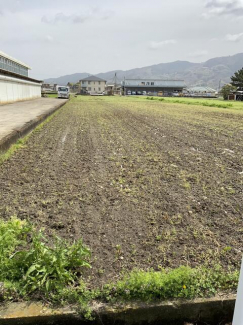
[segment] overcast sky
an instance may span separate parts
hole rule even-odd
[[[97,73],[120,69],[124,70],[178,60],[186,60],[194,62],[202,62],[214,57],[232,55],[243,51],[243,0],[152,0],[148,1],[134,0],[38,0],[0,0],[0,50],[32,66],[31,77],[41,79],[79,72]]]

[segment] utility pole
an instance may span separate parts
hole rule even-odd
[[[114,83],[114,93],[118,92],[117,91],[117,76],[115,72]]]
[[[221,86],[221,80],[219,80],[219,81],[218,94],[220,92]]]
[[[117,73],[115,73],[115,75],[112,81],[113,85],[113,94],[116,94],[117,92],[117,88],[118,82]]]

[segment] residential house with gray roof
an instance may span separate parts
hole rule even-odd
[[[81,93],[98,94],[102,94],[105,90],[106,84],[106,80],[100,78],[95,76],[90,76],[80,80],[80,89]]]

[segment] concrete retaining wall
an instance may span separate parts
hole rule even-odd
[[[187,322],[195,324],[222,325],[232,321],[235,302],[235,294],[225,296],[220,296],[206,299],[200,298],[192,300],[180,300],[151,303],[139,303],[139,302],[119,304],[105,304],[94,302],[90,309],[93,311],[94,321],[86,321],[75,309],[75,306],[68,306],[61,308],[52,308],[39,302],[13,303],[0,305],[0,324],[3,325],[48,325],[65,325],[69,324],[74,325],[156,325],[160,324],[169,325],[183,325]]]
[[[27,100],[41,97],[41,84],[21,79],[0,75],[0,104],[5,104],[14,102],[19,101]]]

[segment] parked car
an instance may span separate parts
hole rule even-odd
[[[137,91],[137,95],[142,95],[142,92],[141,91]]]
[[[127,95],[131,95],[132,93],[129,89],[127,92]]]
[[[146,91],[143,91],[142,94],[145,95],[147,94]]]
[[[159,97],[163,96],[163,92],[161,91],[159,91],[158,94],[158,96],[161,96]]]
[[[132,91],[132,95],[136,95],[136,91]]]
[[[61,86],[60,85],[57,89],[58,93],[58,98],[64,98],[69,99],[70,95],[69,91],[69,87]]]

